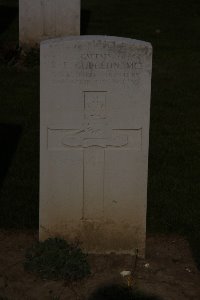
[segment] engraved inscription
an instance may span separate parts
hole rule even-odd
[[[113,84],[121,84],[124,86],[130,86],[139,83],[143,71],[149,71],[144,59],[147,50],[144,47],[143,51],[138,49],[129,52],[119,45],[115,45],[113,49],[113,44],[101,43],[99,46],[99,52],[93,52],[92,49],[95,45],[89,42],[87,48],[79,43],[74,46],[72,56],[65,56],[64,52],[68,53],[67,48],[63,53],[63,62],[59,61],[60,58],[57,58],[57,63],[55,67],[54,82],[65,83],[63,82],[77,83],[84,85],[94,83],[106,83],[111,80]],[[77,51],[76,60],[74,58]],[[109,49],[112,48],[112,51]]]

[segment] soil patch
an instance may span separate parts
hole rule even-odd
[[[125,280],[121,277],[120,272],[124,270],[129,270],[133,269],[134,263],[134,258],[128,255],[115,255],[114,253],[109,255],[89,255],[89,261],[91,266],[92,272],[91,276],[79,282],[68,283],[60,281],[43,280],[34,275],[24,271],[23,265],[26,249],[32,245],[37,240],[38,236],[37,232],[23,231],[0,231],[0,299],[16,300],[20,299],[39,300],[78,300],[86,300],[101,287],[106,286],[114,286],[117,284],[126,284]],[[164,300],[196,300],[200,299],[200,274],[195,265],[187,242],[183,237],[175,236],[164,236],[156,235],[147,238],[147,251],[145,260],[139,259],[137,265],[135,272],[135,286],[148,294],[153,294]]]

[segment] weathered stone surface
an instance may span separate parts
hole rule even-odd
[[[139,248],[139,255],[144,256],[145,242],[147,188],[149,129],[151,70],[152,49],[150,44],[145,42],[123,38],[95,36],[84,36],[80,37],[71,37],[46,41],[41,43],[41,89],[40,190],[40,238],[44,239],[52,235],[58,235],[71,239],[78,237],[89,252],[105,253],[113,251],[117,253],[133,253]]]
[[[80,35],[80,0],[19,0],[19,40],[21,46],[33,47],[38,45],[41,41],[50,38],[60,37],[68,35]]]

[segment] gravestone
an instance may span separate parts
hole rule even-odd
[[[32,47],[36,46],[43,40],[50,38],[60,37],[68,35],[80,35],[80,0],[19,0],[19,37],[20,45],[26,47]]]
[[[152,49],[149,43],[125,38],[94,36],[81,36],[45,41],[41,43],[41,78],[40,177],[40,239],[45,239],[51,236],[61,236],[68,239],[80,239],[87,251],[98,253],[108,253],[113,251],[117,253],[129,253],[134,254],[137,248],[140,256],[144,256],[145,246],[148,159],[151,71]]]

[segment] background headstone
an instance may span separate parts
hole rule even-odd
[[[39,44],[41,40],[69,35],[80,35],[80,0],[19,0],[19,37],[20,45],[23,46],[33,47]]]
[[[102,253],[113,251],[117,253],[134,253],[137,248],[140,256],[144,256],[145,244],[147,190],[149,132],[150,97],[152,48],[150,44],[146,42],[123,38],[95,36],[84,36],[80,37],[71,37],[46,41],[41,44],[41,81],[40,176],[40,240],[52,236],[59,235],[69,239],[79,238],[88,251]]]

